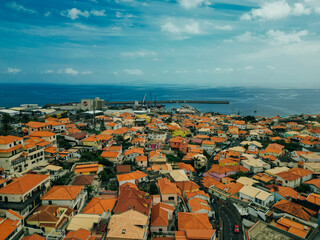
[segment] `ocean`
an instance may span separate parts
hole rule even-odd
[[[320,89],[276,89],[254,88],[237,87],[231,88],[210,88],[198,87],[166,86],[129,86],[107,85],[70,85],[48,84],[0,84],[0,107],[15,107],[24,104],[29,104],[33,103],[42,106],[46,104],[78,102],[85,98],[92,98],[99,97],[107,101],[132,101],[137,100],[142,101],[146,94],[146,101],[163,100],[225,100],[231,103],[227,105],[209,104],[189,104],[202,112],[218,112],[224,114],[240,113],[240,115],[278,116],[285,116],[304,113],[305,114],[320,114]],[[166,108],[178,107],[182,104],[167,104]]]

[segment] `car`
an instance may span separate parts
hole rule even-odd
[[[235,233],[239,233],[240,229],[239,231],[239,226],[237,225],[234,226],[234,231]]]

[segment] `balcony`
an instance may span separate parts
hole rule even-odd
[[[30,197],[25,198],[23,202],[8,202],[0,201],[0,209],[10,209],[15,210],[20,212],[22,211],[30,205],[33,204],[34,201],[36,201],[36,203],[40,202],[40,195],[44,192],[45,188],[42,188],[41,190],[35,191],[32,192],[32,196]]]

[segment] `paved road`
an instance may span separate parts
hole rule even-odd
[[[223,224],[223,239],[226,240],[238,240],[242,239],[241,235],[242,237],[241,230],[240,233],[234,233],[234,226],[237,225],[241,228],[241,226],[240,222],[237,222],[233,215],[228,208],[222,205],[219,205],[219,210],[220,216],[222,220]]]

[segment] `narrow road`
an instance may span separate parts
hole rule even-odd
[[[217,208],[219,208],[220,216],[223,222],[223,239],[226,240],[240,240],[242,235],[241,232],[241,226],[240,222],[237,222],[233,215],[228,208],[222,205],[221,205]],[[235,233],[234,230],[234,226],[237,225],[240,227],[240,231],[239,233]]]

